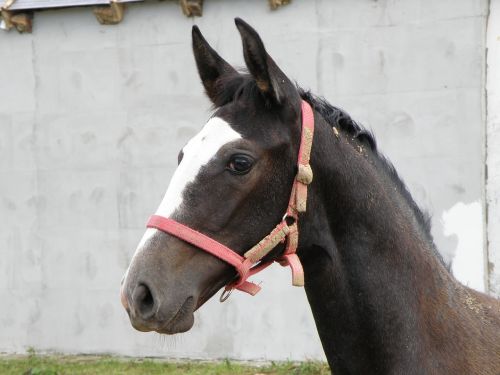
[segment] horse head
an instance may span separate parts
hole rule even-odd
[[[197,134],[179,152],[178,165],[155,215],[174,220],[223,244],[241,255],[267,235],[282,218],[287,206],[291,188],[297,172],[296,164],[301,132],[301,99],[296,87],[279,68],[267,53],[257,32],[240,19],[234,20],[242,38],[244,57],[249,73],[238,72],[212,49],[195,25],[192,31],[193,50],[199,74],[207,95],[215,106],[214,114]],[[194,322],[193,312],[236,276],[235,269],[229,264],[185,241],[155,228],[148,228],[139,244],[122,282],[121,298],[133,326],[139,330],[172,334],[189,330]],[[265,259],[277,258],[284,250],[284,245],[279,244]]]

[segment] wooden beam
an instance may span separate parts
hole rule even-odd
[[[203,0],[181,0],[180,2],[181,8],[184,14],[185,15],[189,17],[195,17],[193,16],[201,17],[202,16],[203,8]]]
[[[269,0],[269,4],[271,9],[274,10],[282,6],[289,4],[292,1],[290,0]]]
[[[111,1],[110,6],[96,6],[93,11],[96,18],[100,24],[105,25],[114,25],[119,23],[123,20],[125,5],[116,1]]]

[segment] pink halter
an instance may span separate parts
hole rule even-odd
[[[155,228],[181,239],[209,253],[233,266],[239,274],[239,279],[227,285],[220,300],[225,301],[233,289],[238,289],[254,296],[261,288],[257,285],[246,280],[267,267],[275,261],[261,262],[261,259],[280,243],[286,242],[285,252],[275,260],[283,266],[290,266],[292,274],[292,285],[297,286],[304,286],[304,275],[302,266],[296,252],[298,244],[298,214],[306,211],[307,193],[307,186],[312,182],[313,174],[309,163],[314,131],[314,114],[308,102],[302,101],[302,132],[297,164],[298,171],[294,181],[288,206],[282,221],[263,239],[242,256],[224,245],[205,235],[172,219],[156,215],[151,216],[147,224],[147,228]],[[291,224],[287,224],[286,218],[291,218]]]

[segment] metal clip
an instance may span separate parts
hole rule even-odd
[[[228,299],[232,292],[234,288],[227,289],[225,288],[221,294],[219,300],[221,303],[226,301]]]

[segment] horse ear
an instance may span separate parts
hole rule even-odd
[[[241,35],[243,46],[244,58],[247,66],[250,72],[256,81],[258,87],[265,96],[270,98],[279,104],[282,104],[287,92],[296,92],[295,87],[285,74],[279,68],[273,60],[267,53],[263,43],[258,33],[253,28],[240,18],[235,18],[235,23]]]
[[[216,51],[210,46],[201,33],[198,27],[195,24],[192,29],[192,43],[193,51],[199,75],[201,79],[207,95],[215,105],[220,105],[221,97],[224,89],[223,85],[218,84],[218,80],[222,77],[228,75],[240,75],[233,67],[218,55]]]

